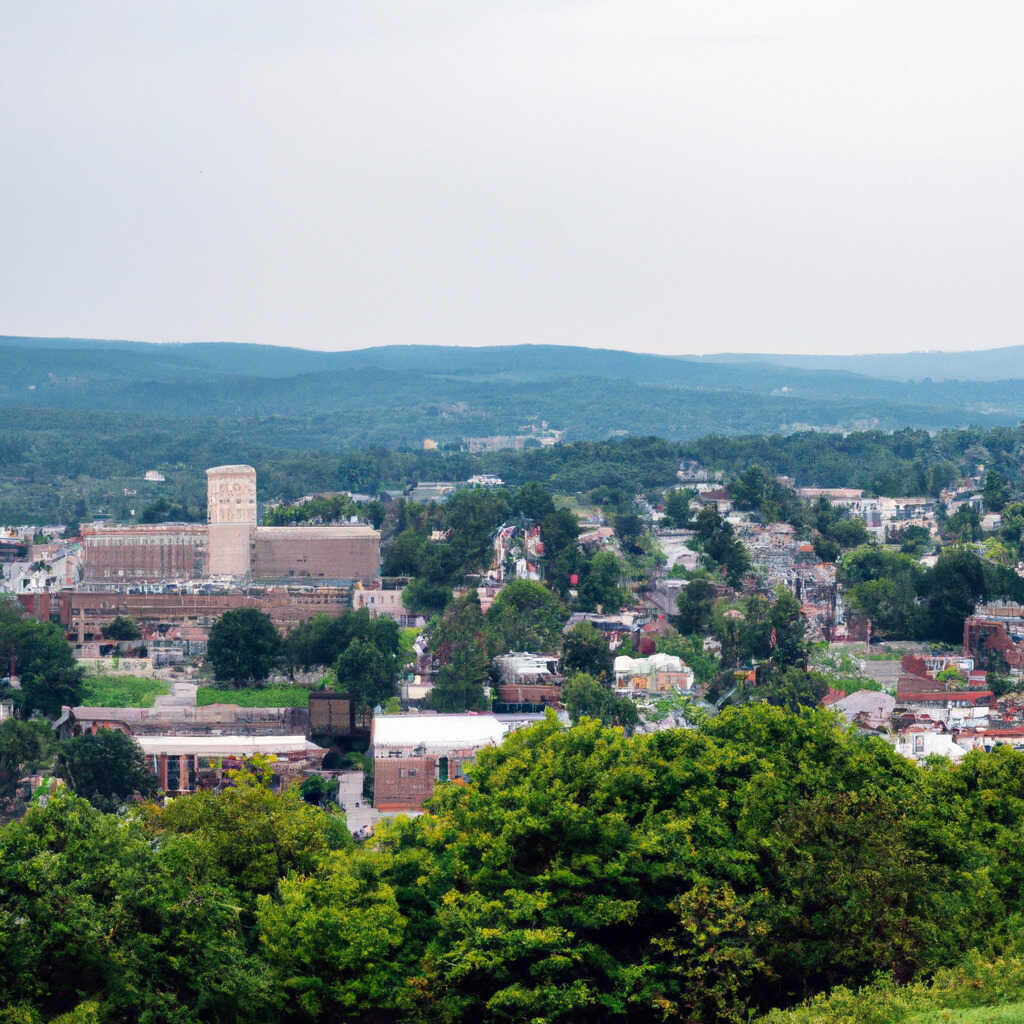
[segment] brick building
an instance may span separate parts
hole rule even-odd
[[[207,576],[264,579],[305,578],[331,580],[352,580],[378,577],[380,564],[380,533],[365,525],[259,527],[256,470],[247,465],[228,465],[207,469],[207,524],[93,525],[83,528],[83,569],[86,582],[131,583],[203,578]]]
[[[1006,667],[1013,669],[1024,669],[1024,616],[1024,609],[1020,609],[1020,615],[1000,617],[971,616],[964,621],[963,655],[973,658],[976,666],[982,670],[995,670],[1002,667],[1001,662],[1005,661]]]
[[[222,613],[242,607],[254,607],[268,614],[278,629],[286,631],[319,613],[338,618],[349,606],[349,591],[346,586],[288,586],[250,587],[211,593],[127,593],[103,590],[87,591],[62,591],[57,594],[20,595],[19,599],[26,611],[42,621],[57,621],[81,642],[98,636],[102,628],[118,615],[130,616],[142,627],[209,627]]]
[[[202,524],[177,523],[128,526],[111,526],[96,524],[82,528],[84,580],[88,582],[96,581],[127,582],[188,579],[206,575],[207,527]]]
[[[497,698],[501,705],[561,706],[561,688],[564,678],[559,669],[557,658],[549,655],[524,653],[511,653],[496,657],[493,662],[500,680],[497,687]]]
[[[374,762],[374,807],[383,811],[418,811],[433,793],[436,782],[456,781],[462,778],[465,764],[482,748],[499,744],[509,727],[492,714],[460,714],[423,714],[377,715],[372,721],[370,754]]]

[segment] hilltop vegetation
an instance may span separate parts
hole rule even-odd
[[[467,783],[442,784],[423,817],[383,825],[370,843],[354,848],[340,814],[307,805],[295,790],[278,797],[263,788],[261,764],[222,794],[200,793],[107,816],[66,791],[0,831],[0,1019],[36,1024],[75,1012],[74,1020],[210,1022],[344,1021],[679,1022],[729,1024],[833,990],[832,996],[769,1020],[773,1024],[933,1024],[932,1010],[1019,1004],[1022,998],[1021,942],[1024,755],[1006,748],[967,754],[961,764],[909,762],[882,741],[850,732],[826,711],[792,713],[763,704],[726,711],[696,728],[628,738],[589,719],[568,730],[551,719],[480,752]],[[903,983],[921,982],[905,989],[876,981],[879,972]]]

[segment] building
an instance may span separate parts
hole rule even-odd
[[[356,610],[365,608],[372,619],[382,615],[392,618],[403,627],[421,627],[426,624],[426,618],[422,615],[410,613],[403,603],[403,591],[409,580],[405,578],[379,578],[375,580],[364,580],[356,583],[352,592],[352,607]]]
[[[285,786],[320,768],[327,750],[298,735],[256,736],[225,735],[211,736],[148,735],[136,737],[147,764],[157,779],[159,787],[169,795],[194,791],[201,788],[220,788],[229,770],[243,768],[245,760],[257,755],[270,758],[273,762],[272,786],[276,789]]]
[[[258,521],[256,470],[246,465],[226,465],[207,469],[207,511],[209,538],[208,574],[213,575],[244,576],[251,570],[251,540]]]
[[[947,757],[955,763],[963,758],[965,751],[939,723],[916,723],[898,731],[896,742],[896,750],[904,756],[916,761],[935,754]]]
[[[615,689],[621,694],[637,695],[662,694],[693,689],[694,673],[679,657],[657,653],[646,658],[616,657],[614,661]]]
[[[81,707],[65,707],[52,727],[60,738],[97,733],[101,728],[120,731],[137,738],[145,736],[218,736],[228,734],[250,738],[306,733],[310,715],[305,708],[252,708],[231,704],[215,704],[200,706],[159,702],[163,699],[157,697],[157,704],[151,708]]]
[[[418,811],[432,794],[436,782],[457,781],[463,777],[465,764],[472,760],[480,749],[500,744],[508,727],[493,714],[417,714],[375,715],[372,721],[370,755],[374,762],[374,808],[383,811]]]
[[[557,658],[542,654],[520,653],[510,653],[496,657],[493,663],[500,679],[497,689],[497,697],[501,706],[559,706],[561,702],[561,688],[564,678],[559,669]]]
[[[250,539],[250,574],[255,579],[305,578],[330,580],[376,578],[380,569],[380,533],[371,527],[358,524],[332,526],[290,526],[254,528]]]
[[[189,579],[206,575],[207,531],[206,525],[181,523],[123,526],[111,526],[100,522],[82,528],[82,566],[84,582],[130,582]]]
[[[369,736],[371,716],[357,711],[356,705],[349,694],[326,691],[310,692],[308,709],[309,723],[309,731],[311,735],[339,738],[365,738]]]
[[[378,577],[380,564],[380,533],[365,525],[259,527],[256,470],[248,465],[226,465],[207,469],[207,524],[163,524],[118,526],[96,523],[83,530],[83,570],[85,583],[131,584],[201,579],[208,576],[232,579],[346,581]]]

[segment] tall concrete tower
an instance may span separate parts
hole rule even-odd
[[[208,469],[208,570],[210,575],[226,575],[241,576],[251,572],[251,542],[257,522],[256,471],[249,465],[227,465]]]

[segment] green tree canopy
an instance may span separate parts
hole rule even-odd
[[[103,628],[103,634],[105,638],[116,641],[124,641],[138,639],[141,635],[137,624],[131,616],[119,615],[114,617],[108,625]]]
[[[629,595],[622,586],[624,571],[622,563],[611,551],[600,551],[595,554],[586,567],[579,589],[578,605],[582,610],[612,613],[619,611],[629,600]]]
[[[556,651],[561,645],[561,629],[569,614],[557,597],[539,582],[517,579],[502,588],[487,613],[486,628],[494,654],[509,651]]]
[[[101,729],[94,733],[86,733],[60,742],[57,753],[56,772],[76,794],[85,798],[100,810],[115,811],[135,794],[145,797],[153,797],[157,791],[156,778],[147,766],[141,748],[132,737],[118,730]]]
[[[565,634],[562,645],[561,668],[566,675],[585,672],[596,679],[611,680],[614,660],[607,639],[590,621],[584,621],[577,624]]]
[[[334,669],[339,689],[351,695],[357,706],[363,709],[372,708],[382,703],[395,693],[395,666],[370,639],[353,639],[335,663]]]
[[[264,682],[270,674],[281,648],[280,636],[268,615],[254,608],[244,607],[223,613],[217,620],[210,631],[207,649],[207,656],[213,667],[216,680],[240,684]]]
[[[62,629],[54,623],[42,623],[22,616],[20,607],[0,596],[0,662],[5,668],[13,651],[15,671],[20,680],[21,690],[0,691],[19,705],[26,716],[35,713],[56,717],[64,705],[75,706],[81,702],[83,690],[83,671],[77,664]]]

